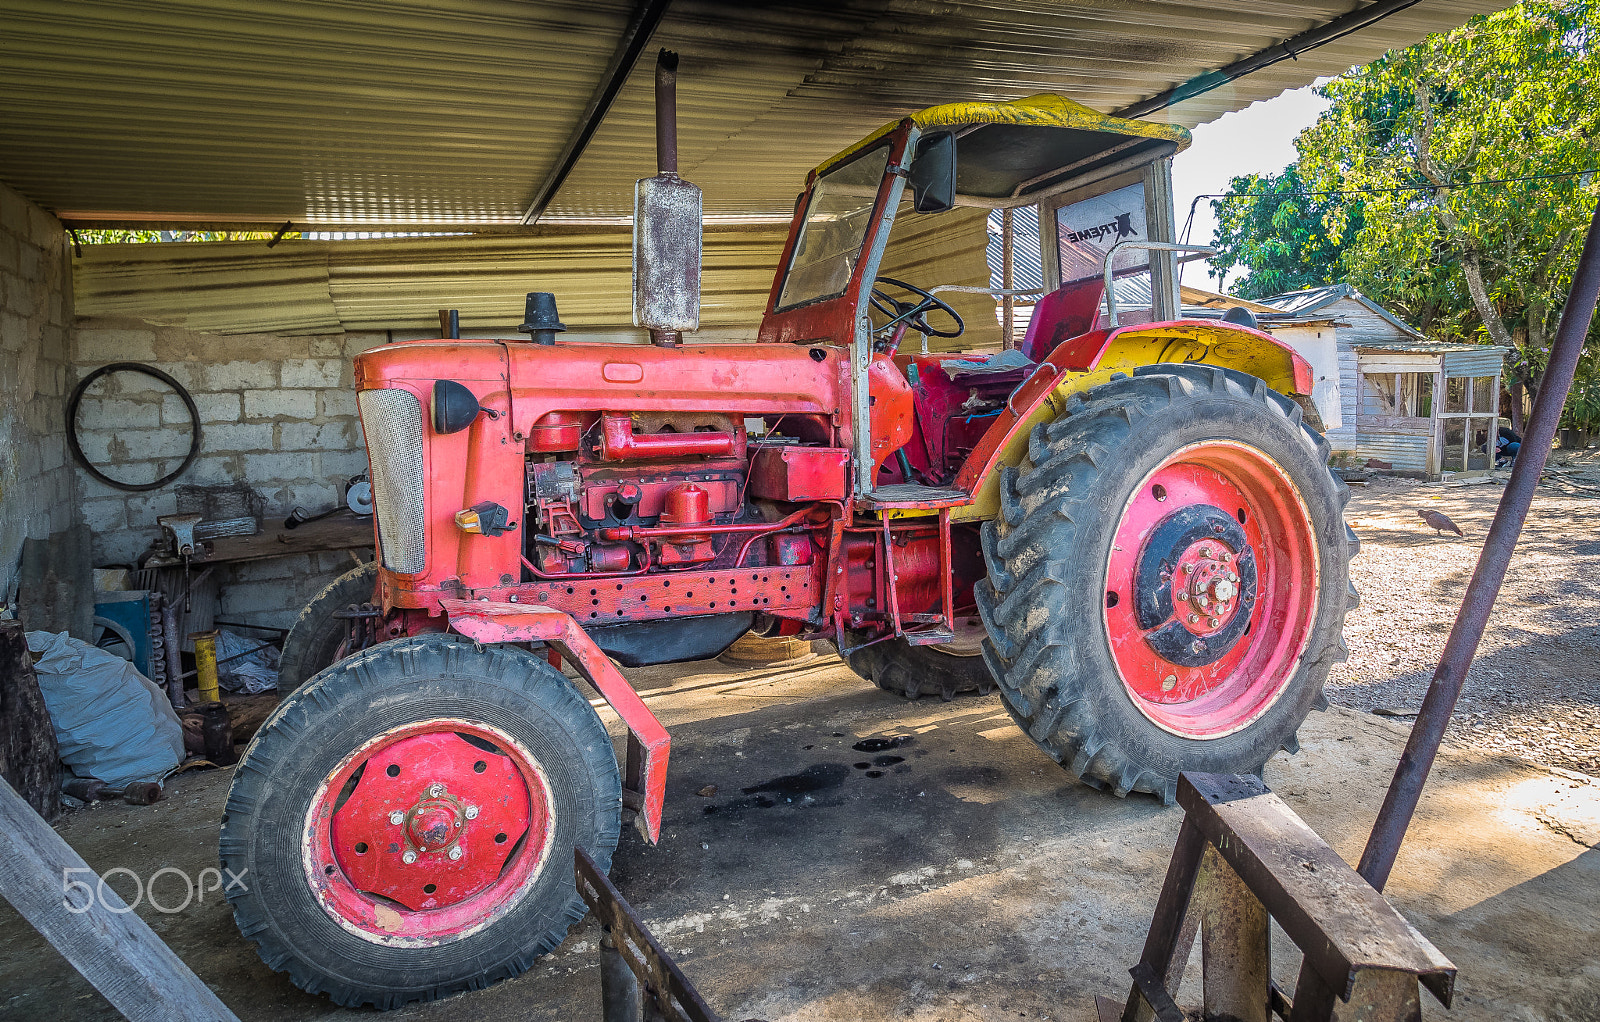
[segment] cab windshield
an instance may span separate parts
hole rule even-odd
[[[812,189],[806,213],[778,301],[778,311],[820,300],[842,296],[860,258],[890,150],[888,141],[831,168],[818,178]]]

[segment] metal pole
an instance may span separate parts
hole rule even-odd
[[[643,1015],[640,986],[636,976],[629,967],[617,946],[615,935],[607,929],[600,939],[601,971],[602,1013],[603,1022],[641,1022]]]
[[[675,52],[665,49],[659,51],[655,78],[656,142],[658,173],[676,175],[678,171],[677,122],[676,117],[676,73],[680,59]]]
[[[1009,207],[1002,210],[1001,218],[1002,264],[1002,288],[1006,292],[1002,298],[1003,320],[1003,332],[1002,345],[1003,349],[1010,349],[1016,346],[1014,335],[1014,296],[1010,293],[1014,288],[1013,223],[1013,209]]]
[[[175,708],[181,711],[185,707],[186,701],[181,660],[181,650],[182,644],[178,628],[179,614],[177,603],[180,596],[175,594],[163,602],[162,613],[163,653],[166,663],[166,675],[169,698]]]
[[[1549,361],[1522,446],[1441,657],[1361,859],[1357,871],[1379,892],[1386,884],[1504,578],[1548,455],[1600,293],[1600,211],[1598,207],[1587,235]]]

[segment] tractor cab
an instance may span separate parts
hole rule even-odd
[[[875,429],[855,431],[855,491],[863,495],[914,484],[945,488],[1012,392],[1060,342],[1092,331],[1116,317],[1114,302],[1102,313],[1102,302],[1113,276],[1149,272],[1154,300],[1143,320],[1175,320],[1178,312],[1169,158],[1190,144],[1183,128],[1108,116],[1056,95],[1040,95],[1013,103],[954,103],[928,108],[880,129],[812,170],[799,202],[760,333],[761,341],[848,345],[851,351],[853,422],[872,421],[874,361],[891,361],[914,394],[916,435],[890,457],[873,449]],[[931,280],[903,280],[878,273],[897,220],[936,216],[960,206],[987,209],[1039,206],[1046,289],[1021,350],[979,355],[929,354],[930,337],[946,342],[963,336],[967,325],[944,294],[994,291]],[[908,333],[920,334],[920,353],[900,352]]]

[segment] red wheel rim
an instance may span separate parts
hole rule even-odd
[[[1298,489],[1271,457],[1251,446],[1231,441],[1206,441],[1178,449],[1146,477],[1124,506],[1108,562],[1103,615],[1113,661],[1132,703],[1150,720],[1171,733],[1193,739],[1216,739],[1246,728],[1279,701],[1305,651],[1316,611],[1319,565],[1314,528]]]
[[[531,886],[546,864],[554,832],[549,781],[535,759],[507,734],[486,725],[445,718],[400,726],[370,739],[332,771],[314,796],[304,832],[303,858],[308,882],[325,911],[348,930],[376,943],[427,946],[475,932],[507,912]]]

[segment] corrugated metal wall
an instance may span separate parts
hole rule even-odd
[[[1376,459],[1390,463],[1395,471],[1427,472],[1427,459],[1430,437],[1423,435],[1384,434],[1374,435],[1363,434],[1357,439],[1356,454],[1358,459]]]
[[[116,316],[222,334],[269,333],[295,335],[374,330],[433,330],[439,308],[459,308],[465,330],[511,334],[522,320],[527,291],[555,292],[563,322],[573,329],[631,330],[631,235],[625,228],[601,231],[553,231],[532,237],[419,238],[375,241],[285,242],[269,250],[262,241],[212,244],[142,244],[86,246],[74,263],[75,310],[79,316]],[[703,243],[702,328],[719,330],[718,339],[755,339],[787,229],[707,231]],[[924,287],[950,283],[987,286],[985,210],[963,209],[935,216],[906,215],[896,226],[882,272]],[[946,296],[969,323],[959,348],[999,343],[994,299],[983,295]]]
[[[1444,369],[1446,377],[1496,376],[1501,374],[1504,366],[1504,349],[1487,347],[1481,350],[1452,351],[1444,354]]]

